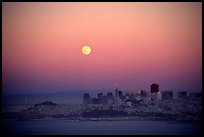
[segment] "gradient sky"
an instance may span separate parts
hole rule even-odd
[[[2,80],[4,93],[54,92],[68,90],[99,89],[115,89],[114,84],[117,80],[120,89],[141,89],[150,90],[150,84],[155,83],[159,84],[161,90],[196,90],[201,91],[202,85],[202,3],[146,3],[109,3],[89,2],[85,3],[81,2],[75,3],[70,2],[66,3],[13,3],[2,3]],[[92,49],[91,55],[82,55],[81,49],[85,45],[90,45]]]

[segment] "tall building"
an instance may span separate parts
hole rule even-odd
[[[85,93],[83,97],[83,100],[84,104],[90,104],[90,95],[87,93]]]
[[[98,98],[102,97],[103,95],[103,93],[98,93]]]
[[[114,99],[112,92],[108,92],[107,95],[107,104],[111,106],[112,104],[113,106],[113,100],[114,102],[113,98]]]
[[[115,87],[116,85],[115,94],[115,98],[114,103],[116,106],[117,109],[121,103],[121,99],[119,97],[118,89],[118,85],[116,81]]]
[[[116,86],[115,92],[115,96],[118,96],[118,85],[116,81],[115,88]]]
[[[97,96],[101,104],[103,101],[103,93],[98,93]]]
[[[113,100],[113,96],[112,92],[108,92],[107,95],[107,99],[109,100]]]
[[[103,96],[102,96],[100,100],[101,104],[106,105],[108,102],[107,96],[105,95]]]
[[[152,84],[151,87],[151,93],[155,93],[159,92],[159,85],[155,83],[156,84]]]
[[[123,96],[122,91],[118,91],[118,96],[121,98],[119,99],[123,99]]]

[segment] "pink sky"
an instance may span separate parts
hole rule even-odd
[[[159,84],[162,90],[201,90],[202,76],[202,13],[202,3],[138,3],[139,2],[131,3],[100,3],[84,2],[73,3],[69,2],[65,3],[10,3],[2,3],[2,54],[3,92],[34,92],[43,91],[47,92],[74,89],[114,89],[114,83],[118,81],[120,89],[142,89],[149,90],[150,84],[155,82]],[[88,56],[82,55],[81,48],[85,45],[90,45],[92,49],[92,53]]]

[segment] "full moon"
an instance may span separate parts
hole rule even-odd
[[[91,52],[91,48],[88,46],[84,46],[82,49],[82,53],[86,55],[89,55]]]

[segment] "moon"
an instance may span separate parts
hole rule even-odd
[[[91,47],[89,46],[86,46],[82,47],[82,53],[85,55],[89,55],[91,52]]]

